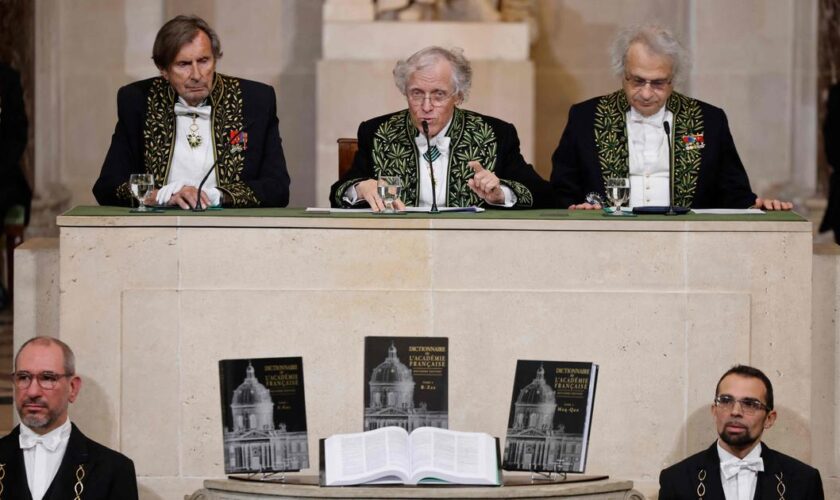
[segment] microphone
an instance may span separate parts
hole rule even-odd
[[[429,213],[439,213],[439,211],[436,202],[436,184],[432,162],[430,149],[431,147],[429,136],[429,129],[427,120],[423,120],[421,123],[425,137],[427,141],[427,157],[431,179],[432,195],[432,206]]]
[[[226,149],[222,153],[219,158],[216,159],[202,179],[198,187],[197,194],[197,198],[195,206],[191,207],[191,211],[196,212],[201,212],[206,211],[206,208],[202,206],[201,195],[203,186],[217,165],[222,159],[226,159],[229,155],[231,150],[231,143],[235,140],[238,142],[244,132],[249,127],[245,126],[239,132],[229,139]]]
[[[675,171],[673,147],[671,139],[670,129],[670,125],[668,121],[664,119],[663,126],[667,139],[669,154],[669,205],[668,210],[664,215],[678,215],[681,213],[685,213],[688,211],[681,207],[675,207],[674,204],[675,181],[674,176]],[[674,209],[679,208],[679,210]]]

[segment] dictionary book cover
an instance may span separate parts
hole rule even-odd
[[[306,415],[304,391],[303,363],[301,357],[232,359],[219,361],[219,366],[223,430],[224,468],[226,474],[245,474],[296,471],[309,467]]]
[[[401,427],[410,432],[419,427],[448,428],[448,337],[366,337],[364,353],[364,431],[374,430],[382,427],[395,426]]]
[[[598,370],[597,364],[585,362],[517,360],[503,461],[503,469],[515,471],[558,472],[584,472],[586,463]]]

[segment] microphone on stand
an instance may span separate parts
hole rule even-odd
[[[673,147],[670,132],[670,125],[668,121],[664,119],[663,123],[663,127],[666,134],[669,152],[669,203],[668,210],[664,215],[678,215],[686,213],[689,210],[682,207],[675,207],[674,203],[675,183],[674,172],[675,174]]]
[[[439,211],[436,202],[436,184],[430,149],[431,147],[429,136],[429,129],[427,120],[423,120],[421,123],[424,135],[427,141],[427,157],[431,179],[432,189],[432,205],[429,213],[439,213]]]
[[[191,207],[191,211],[196,212],[201,212],[206,211],[206,208],[202,206],[201,195],[203,186],[217,165],[222,159],[226,159],[229,155],[231,150],[231,143],[239,141],[247,127],[243,127],[239,132],[229,139],[227,146],[220,157],[216,159],[202,179],[198,187],[197,194],[197,198],[195,206]]]

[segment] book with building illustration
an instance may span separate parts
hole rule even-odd
[[[499,486],[501,482],[498,440],[486,433],[461,432],[431,427],[420,427],[410,433],[401,427],[384,427],[361,433],[334,435],[320,442],[321,452],[321,476],[320,481],[323,486],[344,486],[366,484],[449,484]]]
[[[585,469],[594,402],[598,365],[586,362],[574,362],[519,360],[516,367],[503,460],[504,470],[568,472],[583,472]]]
[[[390,426],[400,427],[410,432],[419,427],[448,428],[448,339],[444,337],[366,337],[364,352],[364,419],[363,430],[367,431]]]
[[[222,421],[223,425],[224,468],[226,474],[295,471],[309,467],[307,432],[302,358],[297,357],[281,358],[233,359],[219,361]]]

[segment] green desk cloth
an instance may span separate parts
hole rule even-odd
[[[662,220],[675,221],[744,221],[767,222],[802,222],[807,220],[795,212],[767,212],[763,214],[747,215],[719,215],[690,213],[678,216],[652,215],[641,215],[634,217],[618,217],[604,216],[602,211],[567,210],[559,209],[525,210],[505,210],[489,209],[481,213],[456,212],[435,214],[417,213],[409,213],[401,215],[386,215],[367,213],[340,213],[308,212],[303,208],[250,208],[211,210],[199,212],[177,209],[170,209],[151,214],[131,213],[127,207],[98,206],[77,206],[62,215],[76,217],[94,216],[153,217],[290,217],[317,218],[355,218],[424,219],[428,218],[447,219],[555,220],[609,220],[630,223],[637,221]]]

